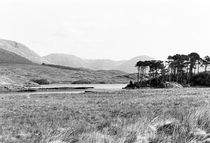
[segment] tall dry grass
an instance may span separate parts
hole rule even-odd
[[[54,135],[50,135],[45,138],[42,142],[53,143],[110,143],[205,143],[210,142],[210,105],[205,105],[198,108],[187,111],[179,111],[172,114],[168,113],[158,116],[152,120],[147,118],[146,116],[137,120],[135,123],[127,125],[126,121],[122,121],[119,119],[115,122],[110,123],[109,127],[104,127],[102,131],[96,130],[85,130],[85,126],[81,126],[74,130],[70,129],[66,129]]]
[[[208,102],[202,102],[207,99],[208,101],[210,90],[206,89],[199,91],[197,89],[193,90],[187,90],[186,89],[173,91],[169,90],[151,90],[129,91],[117,93],[94,94],[92,93],[87,94],[71,95],[67,94],[61,95],[54,94],[46,95],[32,95],[28,97],[20,96],[16,95],[12,96],[0,96],[0,142],[5,143],[205,143],[209,142],[210,132],[210,107]]]

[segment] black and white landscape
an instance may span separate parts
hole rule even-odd
[[[158,0],[52,0],[5,0],[0,2],[0,128],[0,143],[210,143],[210,137],[210,41],[210,22],[210,2],[206,0],[178,0],[174,1]]]
[[[43,79],[50,83],[94,83],[128,83],[129,80],[135,80],[136,76],[134,73],[128,73],[124,71],[121,71],[117,68],[108,67],[109,65],[113,65],[114,61],[110,61],[110,62],[107,66],[95,67],[96,65],[95,63],[101,62],[101,60],[90,61],[88,60],[83,60],[79,58],[73,58],[69,55],[66,56],[57,54],[53,59],[53,61],[46,57],[50,57],[52,56],[42,57],[31,50],[27,47],[20,43],[8,40],[0,40],[0,45],[1,81],[2,90],[17,90],[16,86],[21,88],[30,84],[35,84],[34,81]],[[129,60],[134,64],[137,59],[135,60]],[[86,62],[89,62],[89,64],[85,65]],[[93,66],[91,68],[91,62]],[[141,57],[144,58],[144,56]]]

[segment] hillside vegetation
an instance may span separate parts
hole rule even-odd
[[[130,77],[124,76],[122,75],[126,75],[126,73],[117,71],[106,71],[100,70],[102,71],[97,71],[81,69],[67,68],[68,69],[57,67],[53,67],[45,65],[31,64],[1,64],[0,67],[0,75],[8,78],[18,84],[26,84],[31,81],[34,81],[34,79],[46,79],[51,83],[75,83],[73,82],[80,83],[128,83],[129,80],[134,80]]]

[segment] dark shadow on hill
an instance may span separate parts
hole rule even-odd
[[[42,63],[43,66],[53,67],[54,68],[65,69],[70,70],[81,71],[88,70],[86,69],[80,68],[76,68],[65,66],[58,65],[50,64]]]

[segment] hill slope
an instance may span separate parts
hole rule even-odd
[[[3,49],[0,49],[0,61],[1,65],[2,63],[17,64],[31,64],[33,63],[29,60],[16,54]]]
[[[29,60],[35,63],[39,63],[39,64],[43,62],[43,61],[42,57],[41,57],[34,52],[32,51],[24,45],[20,43],[18,43],[14,41],[0,39],[0,49],[3,49],[16,54]]]
[[[46,79],[51,83],[128,83],[130,79],[131,80],[136,80],[124,75],[126,75],[126,73],[118,71],[102,71],[104,70],[96,71],[83,69],[65,68],[67,69],[60,67],[52,67],[47,65],[29,64],[0,64],[0,76],[10,79],[16,83],[23,84],[25,84],[29,82],[33,79]]]

